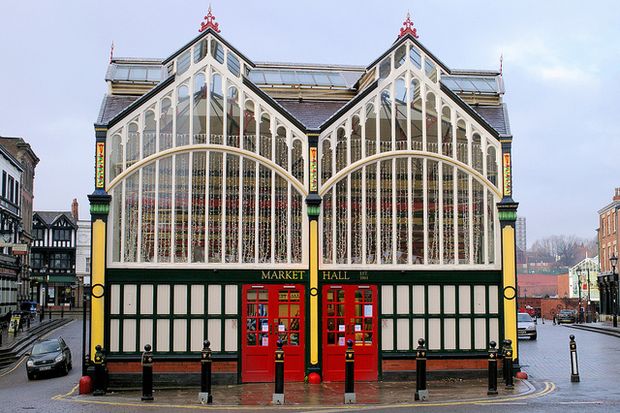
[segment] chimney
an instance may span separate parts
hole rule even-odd
[[[613,199],[613,201],[620,201],[620,186],[619,188],[615,188],[615,193]]]
[[[78,202],[76,198],[74,198],[71,205],[71,213],[76,221],[78,221],[79,217],[79,213]]]

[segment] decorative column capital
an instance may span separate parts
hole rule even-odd
[[[312,193],[306,197],[306,200],[308,215],[311,219],[317,219],[320,214],[320,207],[322,199],[318,194]]]
[[[498,212],[498,216],[501,223],[506,224],[511,223],[516,221],[517,217],[517,213],[518,203],[513,201],[510,199],[504,198],[501,202],[497,204]]]
[[[106,219],[109,212],[109,206],[112,197],[103,190],[96,190],[93,194],[87,195],[90,202],[90,210],[91,216],[93,220],[100,218]]]

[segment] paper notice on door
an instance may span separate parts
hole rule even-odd
[[[281,332],[285,332],[286,330],[285,325],[281,324],[279,324],[278,327],[278,331]]]
[[[364,316],[367,317],[372,317],[373,313],[373,306],[371,305],[364,305]]]
[[[338,327],[338,331],[340,332],[344,332],[345,330],[345,325],[339,325]]]
[[[340,346],[344,346],[345,344],[345,338],[343,337],[339,337],[338,341],[338,345]]]
[[[268,324],[262,324],[261,327],[261,331],[263,332],[267,332],[269,331],[269,327]]]
[[[357,324],[356,324],[354,328],[356,332],[358,332],[362,330],[361,325]]]
[[[269,338],[267,337],[262,337],[261,345],[266,347],[267,346],[269,345]]]

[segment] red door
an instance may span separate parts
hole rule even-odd
[[[366,381],[372,381],[377,380],[378,371],[377,334],[377,286],[363,285],[324,285],[323,290],[323,340],[322,344],[323,352],[323,380],[328,381],[344,381],[344,375],[346,342],[352,339],[355,358],[355,380]]]
[[[274,381],[275,375],[274,362],[278,339],[282,340],[285,353],[285,381],[303,381],[305,374],[304,341],[304,294],[303,286],[291,285],[244,285],[243,290],[243,302],[242,325],[246,327],[242,345],[242,382],[267,382]]]

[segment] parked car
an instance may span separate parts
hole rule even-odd
[[[576,310],[564,309],[558,313],[557,318],[557,322],[558,324],[565,323],[575,323],[576,321]]]
[[[528,337],[532,340],[537,340],[537,333],[536,322],[529,314],[525,312],[526,313],[518,313],[518,320],[517,318],[518,323],[517,328],[518,326],[517,335],[519,337]]]
[[[49,339],[37,341],[34,345],[29,355],[26,365],[28,379],[31,380],[45,373],[58,373],[66,376],[72,368],[72,356],[69,348],[62,337]]]

